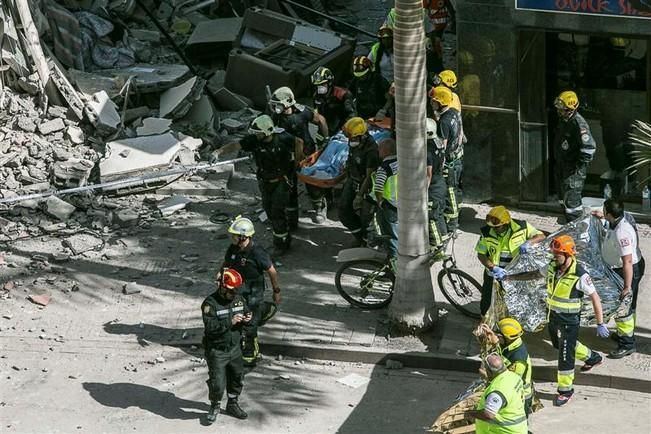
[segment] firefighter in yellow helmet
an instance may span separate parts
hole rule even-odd
[[[452,91],[453,102],[449,106],[461,113],[461,104],[459,96],[455,92],[458,82],[456,74],[451,70],[443,70],[435,76],[434,81],[434,86],[439,86],[441,85],[446,87]]]
[[[448,196],[444,213],[447,226],[447,232],[453,237],[458,227],[459,206],[461,202],[461,178],[463,170],[463,129],[461,116],[459,112],[451,107],[454,101],[453,94],[451,90],[445,86],[436,86],[430,90],[431,102],[437,124],[437,135],[442,141],[445,152],[445,160],[444,174],[448,190]]]
[[[555,99],[554,104],[559,118],[559,122],[555,132],[554,147],[553,147],[557,179],[560,183],[559,188],[559,200],[568,222],[577,219],[582,213],[582,192],[586,178],[588,165],[593,160],[596,149],[596,144],[587,122],[578,112],[579,100],[575,92],[571,91],[564,91]]]
[[[335,86],[335,76],[329,68],[321,66],[314,71],[311,77],[313,89],[313,98],[314,106],[319,114],[325,118],[328,128],[328,134],[332,136],[338,132],[345,122],[352,117],[356,116],[356,109],[353,96],[349,90],[343,87]]]
[[[380,165],[380,161],[377,143],[368,132],[368,126],[365,120],[359,117],[354,117],[347,121],[342,130],[349,141],[349,154],[346,164],[347,177],[339,201],[339,219],[355,238],[354,246],[360,246],[365,243],[368,214],[367,203],[363,198],[371,191],[372,175]]]
[[[490,210],[486,217],[486,225],[481,228],[481,235],[475,247],[478,259],[485,268],[480,307],[481,316],[485,315],[491,305],[494,279],[501,280],[506,274],[504,269],[518,254],[526,254],[533,245],[541,242],[544,238],[544,234],[529,223],[523,220],[513,219],[507,209],[503,206],[496,206]]]
[[[354,98],[358,116],[367,119],[375,116],[379,110],[381,110],[386,103],[387,96],[390,83],[386,81],[378,71],[374,71],[370,60],[365,56],[358,56],[354,58],[352,66],[353,78],[349,86],[349,89]]]

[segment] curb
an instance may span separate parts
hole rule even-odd
[[[270,356],[282,355],[287,357],[360,363],[378,365],[385,365],[387,360],[396,360],[401,362],[405,368],[445,370],[471,373],[476,373],[480,366],[480,362],[476,360],[423,352],[385,352],[369,350],[358,347],[337,348],[330,346],[312,346],[272,340],[260,343],[261,352]],[[582,374],[578,373],[575,378],[574,384],[646,393],[651,394],[651,380],[600,374],[596,373]],[[557,378],[557,370],[555,366],[533,364],[534,381],[556,382]],[[177,341],[166,345],[179,346],[201,346],[200,342]]]

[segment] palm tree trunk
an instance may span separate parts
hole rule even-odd
[[[434,297],[428,256],[429,248],[428,237],[425,122],[426,118],[426,76],[422,6],[421,0],[396,0],[396,21],[394,31],[394,73],[396,89],[396,124],[399,170],[398,196],[399,246],[395,294],[388,313],[393,324],[406,331],[415,332],[430,327],[436,321],[437,311],[434,304]]]

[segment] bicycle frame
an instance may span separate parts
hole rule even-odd
[[[348,249],[340,250],[336,259],[336,262],[347,262],[359,260],[375,260],[379,262],[383,262],[387,261],[387,253],[368,248],[361,247],[359,248],[352,248]]]

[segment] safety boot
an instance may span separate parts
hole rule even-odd
[[[229,398],[227,404],[226,409],[226,413],[236,418],[241,419],[247,419],[248,415],[239,405],[237,398]]]
[[[220,412],[220,403],[211,403],[211,406],[209,411],[206,417],[206,420],[209,425],[215,422]]]
[[[326,208],[322,206],[317,206],[319,207],[315,207],[315,212],[312,218],[313,223],[318,224],[322,224],[326,222],[327,218],[327,210]]]

